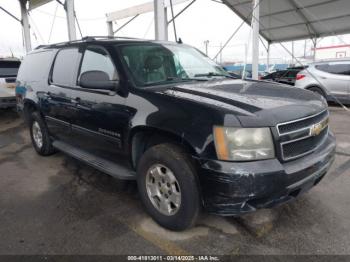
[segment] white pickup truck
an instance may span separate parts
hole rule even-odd
[[[20,61],[12,59],[0,59],[0,109],[3,108],[15,107],[16,103],[15,92],[15,86],[16,78],[19,66],[20,66]]]

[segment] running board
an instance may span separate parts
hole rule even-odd
[[[80,160],[104,173],[105,173],[119,179],[126,180],[136,180],[136,172],[127,168],[112,162],[96,156],[92,154],[72,146],[66,143],[59,141],[54,141],[52,144],[55,148],[67,154],[76,159]]]

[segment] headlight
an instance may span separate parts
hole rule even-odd
[[[222,127],[214,126],[214,138],[217,155],[219,160],[244,161],[270,159],[275,157],[274,146],[270,129],[268,128],[240,128]]]

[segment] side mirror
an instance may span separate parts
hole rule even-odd
[[[113,80],[109,80],[109,77],[106,72],[95,70],[91,71],[87,71],[82,74],[81,75],[79,81],[79,85],[84,88],[92,89],[105,90],[110,90],[117,91],[117,90],[119,86],[119,81]]]

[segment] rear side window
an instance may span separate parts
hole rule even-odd
[[[17,75],[20,64],[20,62],[18,61],[0,61],[0,77],[16,77]]]
[[[64,49],[60,50],[56,57],[53,68],[51,80],[53,84],[61,85],[66,86],[70,86],[75,85],[76,79],[78,60],[79,62],[80,54],[78,48],[66,48],[68,49]]]
[[[299,71],[295,70],[290,70],[292,71],[288,71],[287,77],[292,78],[296,78],[296,76]]]
[[[54,53],[54,50],[46,50],[40,52],[32,53],[26,56],[19,69],[17,79],[21,81],[37,81],[45,79],[48,79],[49,72],[53,57]]]
[[[272,78],[278,79],[279,78],[283,77],[286,73],[286,72],[284,69],[283,71],[279,71],[275,72]]]
[[[317,65],[315,66],[318,70],[333,74],[346,75],[350,75],[350,62],[348,63],[329,63]]]

